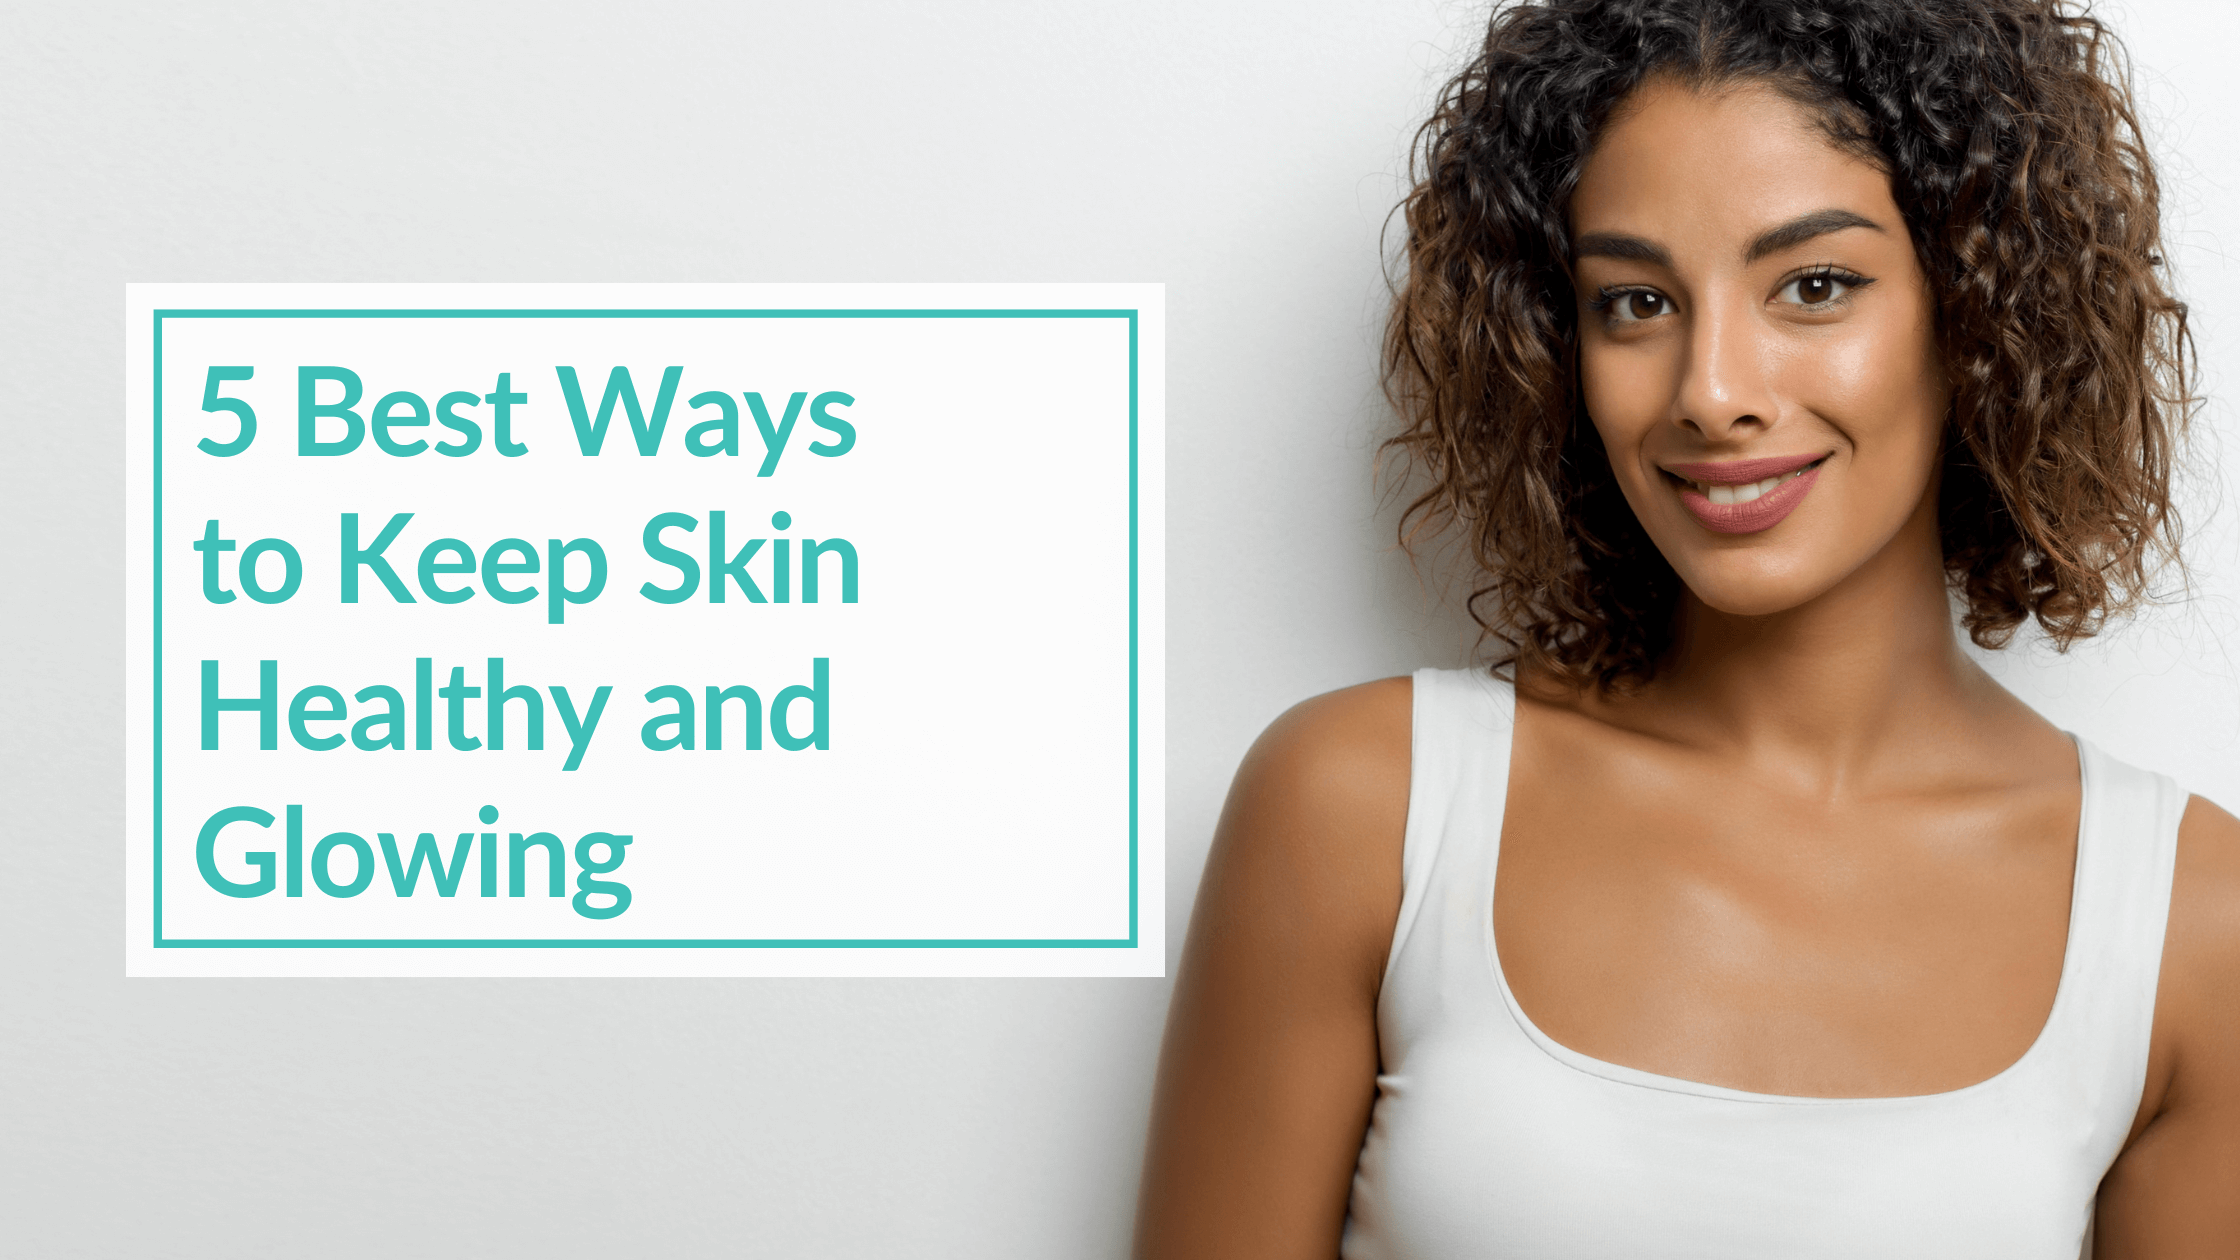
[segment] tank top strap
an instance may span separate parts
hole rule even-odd
[[[2101,1119],[2099,1139],[2111,1160],[2126,1136],[2143,1091],[2175,861],[2177,833],[2189,795],[2170,777],[2132,767],[2073,735],[2078,747],[2083,793],[2069,931],[2056,1009],[2049,1019],[2049,1064]]]
[[[1381,1012],[1407,1010],[1427,1017],[1459,997],[1449,989],[1482,985],[1488,977],[1483,957],[1490,928],[1491,886],[1506,795],[1515,704],[1513,686],[1484,669],[1421,669],[1413,675],[1411,783],[1402,857],[1404,891],[1380,996]]]

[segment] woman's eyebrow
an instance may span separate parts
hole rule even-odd
[[[1747,264],[1827,234],[1852,228],[1864,228],[1880,232],[1885,230],[1880,224],[1849,210],[1830,208],[1811,212],[1761,233],[1745,250],[1744,260]],[[1574,245],[1573,259],[1596,256],[1672,267],[1671,256],[1665,248],[1644,238],[1618,233],[1592,233],[1581,236]]]
[[[1744,263],[1753,263],[1769,255],[1791,248],[1822,235],[1851,228],[1865,228],[1880,232],[1885,230],[1872,220],[1848,210],[1830,208],[1811,212],[1762,233],[1751,242],[1744,255]]]
[[[1671,257],[1663,247],[1643,238],[1615,233],[1591,233],[1582,236],[1574,243],[1573,259],[1596,256],[1655,264],[1668,268],[1672,267]]]

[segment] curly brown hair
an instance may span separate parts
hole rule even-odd
[[[1384,347],[1384,383],[1403,425],[1389,443],[1428,484],[1401,516],[1402,544],[1456,529],[1482,573],[1468,610],[1505,652],[1496,668],[1524,665],[1582,686],[1623,687],[1649,679],[1671,642],[1682,584],[1627,507],[1580,399],[1566,204],[1611,108],[1653,74],[1699,87],[1761,80],[1814,111],[1830,141],[1886,169],[1935,298],[1938,343],[1953,387],[1938,508],[1948,579],[1967,605],[1962,621],[1977,645],[2002,647],[2029,617],[2063,650],[2140,600],[2159,561],[2177,557],[2169,470],[2193,407],[2194,360],[2184,310],[2162,280],[2157,179],[2141,139],[2122,53],[2111,31],[2062,0],[1544,0],[1498,11],[1478,56],[1446,86],[1415,144],[1404,258]]]

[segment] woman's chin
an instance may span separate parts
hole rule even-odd
[[[1759,565],[1722,564],[1692,567],[1698,571],[1682,571],[1682,579],[1695,599],[1711,610],[1735,617],[1765,617],[1787,612],[1807,604],[1827,590],[1834,582],[1818,580],[1816,575],[1786,569],[1770,571]]]

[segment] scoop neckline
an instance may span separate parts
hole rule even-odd
[[[2073,732],[2063,731],[2076,748],[2080,797],[2071,891],[2060,972],[2053,1001],[2043,1023],[2023,1053],[1991,1077],[1950,1090],[1922,1094],[1849,1096],[1796,1095],[1750,1091],[1661,1074],[1600,1059],[1568,1047],[1542,1030],[1528,1015],[1511,988],[1499,957],[1494,931],[1493,901],[1508,794],[1508,775],[1514,761],[1516,703],[1514,686],[1503,687],[1509,706],[1501,804],[1485,881],[1487,894],[1480,919],[1485,963],[1510,1015],[1530,1041],[1557,1063],[1584,1074],[1634,1087],[1741,1102],[1803,1106],[1897,1106],[1954,1100],[1993,1090],[2021,1073],[2040,1056],[2070,1004],[2080,960],[2078,924],[2083,899],[2089,824],[2095,794],[2089,744]]]

